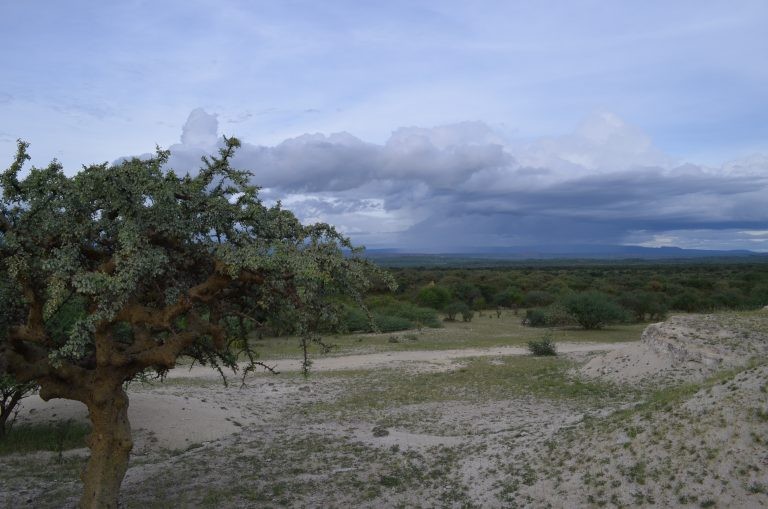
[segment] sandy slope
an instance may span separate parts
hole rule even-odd
[[[150,442],[168,449],[184,448],[190,444],[211,441],[239,431],[241,427],[234,423],[245,425],[257,423],[263,420],[261,416],[239,410],[236,405],[221,405],[204,396],[210,391],[197,390],[194,386],[184,387],[179,385],[149,390],[135,384],[129,388],[130,399],[129,418],[135,433],[136,451],[143,450]],[[528,354],[527,349],[518,347],[499,347],[495,348],[422,351],[404,351],[315,358],[312,367],[312,371],[327,371],[406,367],[410,370],[433,371],[449,369],[458,360],[474,357],[497,357]],[[67,400],[53,400],[47,403],[34,396],[24,401],[19,417],[21,421],[39,422],[71,419],[87,423],[87,411],[83,403]],[[299,385],[269,382],[262,377],[250,377],[248,395],[254,401],[270,401],[295,395]],[[195,379],[216,384],[220,377],[217,372],[208,367],[196,366],[192,368],[176,368],[168,374],[168,380]],[[606,351],[624,348],[631,343],[563,343],[557,345],[560,353],[574,353]],[[300,360],[288,360],[264,361],[281,372],[300,371]]]
[[[503,357],[527,353],[521,347],[384,353],[318,358],[312,368],[317,372],[336,371],[337,375],[314,377],[257,375],[225,388],[209,368],[175,369],[164,384],[130,386],[130,416],[137,436],[133,459],[122,488],[125,507],[173,506],[268,507],[589,507],[593,506],[730,507],[768,507],[768,368],[761,365],[679,393],[677,382],[699,380],[768,353],[768,314],[683,316],[649,327],[640,342],[609,344],[558,344],[561,353],[587,362],[572,373],[574,384],[580,377],[605,382],[614,395],[599,404],[588,399],[542,398],[519,393],[497,399],[470,399],[458,392],[452,400],[438,399],[400,405],[381,395],[384,406],[376,411],[336,413],[334,402],[361,387],[370,392],[383,377],[408,377],[422,371],[419,380],[458,375],[471,357],[488,357],[488,365],[505,364]],[[0,505],[52,507],[75,504],[79,487],[74,474],[61,481],[26,475],[18,480],[0,475]],[[65,417],[85,419],[85,410],[74,403],[29,401],[23,418],[37,421]],[[0,468],[19,468],[25,462],[42,469],[55,468],[47,455],[0,459]],[[270,362],[286,373],[300,369],[298,360]],[[656,389],[665,387],[672,392],[655,404]]]

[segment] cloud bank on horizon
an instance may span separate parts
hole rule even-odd
[[[263,187],[262,195],[266,201],[280,200],[303,220],[333,223],[357,242],[372,247],[396,247],[425,252],[443,252],[485,247],[579,244],[631,244],[651,247],[668,246],[707,249],[748,249],[768,252],[768,156],[757,155],[712,167],[678,161],[657,148],[646,134],[609,112],[591,114],[572,134],[521,141],[509,140],[482,122],[465,122],[429,128],[405,127],[398,129],[382,144],[368,143],[348,133],[305,134],[268,147],[244,141],[233,164],[254,172],[254,183]],[[199,108],[192,111],[182,129],[181,142],[171,146],[170,168],[194,172],[203,155],[214,152],[221,141],[217,117]]]
[[[40,166],[57,157],[68,171],[173,143],[174,164],[192,169],[224,132],[246,141],[237,162],[254,171],[267,199],[281,199],[305,220],[324,220],[338,225],[358,242],[367,245],[443,251],[475,246],[499,246],[550,243],[622,243],[710,248],[746,248],[768,251],[766,188],[768,141],[768,3],[764,0],[648,0],[641,2],[594,0],[509,1],[505,0],[390,0],[382,3],[353,0],[180,0],[115,2],[34,0],[2,3],[0,10],[0,155],[10,164],[18,137],[30,142],[33,162]]]

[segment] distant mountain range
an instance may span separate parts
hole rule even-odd
[[[442,253],[434,252],[421,252],[395,248],[387,249],[366,249],[366,256],[377,261],[388,262],[402,260],[407,265],[412,265],[421,260],[426,261],[428,265],[439,264],[439,259],[448,262],[456,262],[463,259],[470,261],[489,261],[560,260],[672,260],[726,258],[753,259],[757,261],[768,261],[768,253],[762,253],[745,250],[718,250],[686,249],[675,247],[650,247],[619,245],[602,245],[586,244],[584,245],[556,245],[501,247],[477,247],[457,249],[453,252]]]

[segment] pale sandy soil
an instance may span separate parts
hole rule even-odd
[[[220,405],[220,394],[203,397],[200,393],[208,393],[212,388],[194,388],[195,381],[217,386],[221,375],[208,367],[197,366],[190,368],[177,368],[168,373],[167,379],[183,383],[188,380],[190,387],[177,386],[153,388],[147,393],[136,383],[130,390],[129,418],[135,433],[136,450],[141,450],[149,445],[172,449],[184,448],[190,444],[211,441],[239,431],[241,427],[232,423],[255,424],[263,422],[262,414],[244,411],[236,405]],[[406,369],[410,372],[425,371],[443,371],[455,367],[456,362],[466,358],[528,355],[527,349],[516,347],[377,353],[358,355],[320,357],[313,360],[312,372],[394,368]],[[82,403],[68,400],[41,401],[36,395],[25,400],[19,416],[20,422],[37,422],[73,419],[82,422],[88,422],[87,410]],[[279,398],[290,398],[298,389],[264,381],[264,377],[246,377],[248,397],[271,402]],[[561,343],[557,350],[563,354],[616,350],[625,347],[630,343]],[[280,372],[298,372],[301,368],[300,361],[284,359],[264,362]],[[239,386],[242,380],[235,375],[229,382]]]
[[[559,352],[582,366],[571,371],[572,383],[604,383],[606,393],[590,398],[538,397],[514,394],[482,398],[460,395],[415,403],[398,403],[382,388],[380,405],[366,400],[367,410],[338,405],[345,396],[396,380],[447,380],[480,358],[490,369],[526,352],[518,348],[503,348],[383,353],[314,359],[312,378],[301,378],[298,361],[271,361],[284,375],[258,374],[224,387],[207,368],[175,369],[164,384],[135,384],[130,387],[130,415],[137,445],[121,491],[124,507],[434,507],[766,507],[768,499],[768,368],[758,365],[746,370],[738,367],[752,358],[765,358],[768,320],[759,317],[747,325],[738,315],[718,317],[679,317],[648,329],[641,342],[605,344],[559,344]],[[58,464],[50,453],[0,457],[0,507],[66,507],[75,505],[79,487],[74,469],[81,467],[86,449],[69,452],[70,463]],[[85,410],[72,403],[28,401],[23,420],[85,419]],[[726,369],[736,370],[718,380],[701,382]],[[681,381],[701,384],[680,390]]]
[[[438,371],[448,369],[459,359],[477,357],[496,357],[529,355],[528,349],[521,347],[498,347],[494,348],[477,348],[434,350],[415,350],[336,356],[324,356],[313,358],[311,369],[316,372],[386,368],[407,368],[414,371]],[[557,345],[558,352],[563,354],[607,351],[616,350],[632,344],[628,342],[606,343],[568,343],[564,342]],[[168,379],[181,378],[215,379],[219,377],[218,373],[205,366],[196,366],[191,368],[180,367],[169,372]],[[278,360],[263,360],[264,363],[280,372],[296,372],[301,370],[300,362],[293,359],[282,359]]]

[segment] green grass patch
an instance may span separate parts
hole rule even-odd
[[[541,339],[542,329],[524,326],[520,323],[526,313],[522,312],[516,315],[510,311],[504,311],[500,319],[491,311],[485,311],[482,316],[477,312],[471,322],[444,322],[444,327],[439,329],[426,328],[395,334],[403,338],[407,335],[409,339],[390,343],[391,333],[369,334],[331,335],[324,338],[324,342],[335,345],[330,355],[346,355],[351,354],[395,351],[438,350],[470,348],[487,348],[503,346],[514,346],[525,347],[529,341]],[[638,341],[646,323],[607,327],[600,330],[585,330],[575,327],[551,328],[552,340],[559,343],[608,343]],[[252,344],[262,359],[300,358],[301,354],[298,338],[293,337],[252,339]],[[323,355],[320,346],[312,345],[310,349],[311,355],[318,357]]]
[[[447,372],[425,373],[404,376],[399,370],[380,370],[351,380],[351,388],[343,397],[332,403],[319,403],[317,410],[333,412],[376,410],[405,405],[446,401],[473,401],[478,402],[499,400],[525,396],[563,400],[589,400],[592,405],[614,400],[622,392],[616,385],[577,379],[567,374],[574,363],[562,358],[538,358],[509,356],[500,363],[482,359],[470,359],[464,367]]]
[[[0,455],[38,451],[46,451],[59,452],[72,449],[86,447],[85,437],[90,431],[90,426],[72,421],[63,421],[57,423],[35,424],[17,424],[11,430],[0,442]]]

